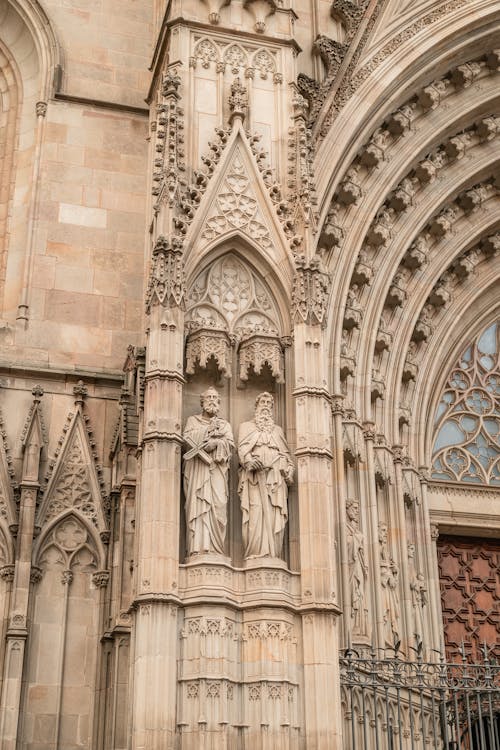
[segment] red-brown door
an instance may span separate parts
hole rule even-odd
[[[454,661],[461,657],[461,644],[463,643],[468,658],[474,661],[482,661],[484,657],[483,651],[484,643],[498,653],[500,649],[500,541],[483,539],[443,536],[438,539],[438,559],[440,578],[445,643],[448,659]]]

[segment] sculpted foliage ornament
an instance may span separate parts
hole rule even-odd
[[[294,319],[298,322],[303,322],[310,325],[318,325],[325,326],[330,284],[330,276],[324,269],[321,258],[317,255],[308,261],[305,257],[297,255],[295,259],[296,269],[292,293],[292,311]]]
[[[151,271],[146,297],[146,311],[149,315],[153,307],[157,305],[165,307],[183,307],[185,290],[182,243],[176,236],[170,241],[163,236],[158,236],[153,251]]]
[[[247,88],[243,86],[239,78],[236,78],[231,86],[229,101],[228,101],[230,112],[230,116],[229,120],[231,124],[235,118],[239,118],[243,121],[247,112],[248,104]]]
[[[418,18],[414,23],[408,25],[400,32],[395,35],[385,44],[362,66],[357,67],[361,56],[384,3],[374,3],[370,10],[366,11],[366,21],[361,37],[352,53],[341,82],[335,92],[335,96],[321,120],[319,128],[319,133],[322,138],[326,135],[338,113],[352,97],[363,82],[368,79],[385,60],[406,41],[413,40],[418,32],[427,28],[435,22],[461,8],[467,4],[468,0],[447,0]],[[318,98],[318,105],[312,116],[317,114],[332,84],[331,81]],[[494,71],[497,66],[494,55],[486,55],[486,65]],[[447,92],[442,94],[438,93],[439,99],[437,106],[444,97],[455,90],[455,84],[452,84]],[[460,77],[456,77],[456,83],[460,88],[462,84]]]
[[[186,171],[184,145],[184,133],[183,110],[179,105],[179,95],[178,91],[181,81],[176,68],[169,68],[163,75],[160,91],[160,98],[157,108],[157,120],[154,124],[155,136],[155,150],[152,194],[157,197],[156,210],[163,199],[169,204],[172,208],[180,189],[186,184],[183,176]]]

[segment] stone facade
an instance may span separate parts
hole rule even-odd
[[[439,594],[453,587],[455,572],[447,560],[455,535],[468,553],[497,559],[493,541],[500,531],[499,400],[499,177],[498,170],[500,29],[498,0],[375,0],[73,0],[0,0],[0,735],[4,750],[182,750],[232,748],[319,750],[347,748],[338,657],[348,645],[411,657],[415,648],[432,660],[441,648],[457,646],[453,603]],[[478,599],[475,644],[499,625]],[[500,584],[490,579],[487,588],[498,603]]]

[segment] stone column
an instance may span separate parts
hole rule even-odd
[[[16,549],[16,558],[6,643],[3,682],[0,712],[0,734],[3,750],[15,750],[20,710],[22,680],[26,643],[28,636],[28,613],[32,567],[32,553],[37,494],[39,489],[39,465],[43,439],[38,411],[43,390],[37,385],[33,390],[34,400],[24,432],[23,445],[23,460],[22,479],[20,485],[20,498],[19,521]]]
[[[315,750],[342,748],[338,653],[338,620],[339,610],[336,602],[338,582],[335,561],[335,518],[333,482],[331,412],[330,395],[328,391],[327,348],[323,326],[326,314],[329,278],[322,268],[318,257],[308,261],[301,257],[297,263],[293,294],[295,370],[295,389],[297,449],[297,486],[299,517],[299,533],[303,623],[305,732],[308,738],[308,747]]]
[[[440,593],[440,582],[437,553],[437,543],[439,536],[439,528],[437,524],[431,522],[429,509],[428,488],[428,481],[429,473],[427,467],[419,467],[422,497],[422,507],[425,541],[425,555],[429,595],[429,608],[431,615],[432,648],[444,652],[444,635]]]
[[[336,502],[337,506],[338,540],[340,547],[340,576],[342,597],[341,602],[344,618],[344,640],[346,645],[352,629],[351,624],[352,613],[351,608],[351,593],[349,589],[349,571],[346,532],[346,500],[344,468],[343,429],[343,418],[344,414],[343,401],[343,395],[335,395],[332,400],[332,409],[334,433],[334,442],[335,450],[333,470]]]
[[[370,522],[370,538],[369,542],[372,571],[374,612],[375,624],[372,639],[373,643],[377,645],[380,650],[385,648],[382,596],[380,573],[380,549],[379,545],[377,495],[375,476],[374,444],[375,434],[375,425],[371,422],[365,422],[362,427],[365,440],[366,454],[366,470],[365,474],[366,492]]]
[[[133,666],[133,711],[132,750],[161,750],[173,747],[175,730],[178,576],[179,554],[181,430],[183,369],[184,285],[181,243],[174,237],[171,241],[159,236],[154,247],[150,280],[147,296],[147,310],[150,322],[146,361],[143,428],[140,449],[142,453],[136,515],[136,533],[135,624]]]
[[[403,480],[402,471],[403,451],[401,446],[395,445],[393,449],[393,455],[395,470],[395,516],[397,520],[398,528],[397,540],[400,574],[401,615],[402,619],[401,637],[403,650],[410,658],[415,652],[410,648],[415,648],[416,644],[413,632],[413,616],[410,589],[410,582],[408,566],[408,542],[403,492]]]

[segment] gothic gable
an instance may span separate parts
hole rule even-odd
[[[259,250],[267,261],[277,272],[280,268],[280,278],[291,286],[291,271],[289,241],[281,224],[255,157],[241,123],[237,122],[230,136],[222,157],[210,181],[191,225],[186,244],[197,238],[196,260],[199,260],[200,252],[216,243],[239,235],[243,237]],[[192,262],[190,258],[186,263],[190,266]]]
[[[101,533],[107,529],[107,521],[105,517],[104,497],[101,483],[84,417],[79,406],[74,415],[70,415],[61,440],[61,449],[47,481],[38,515],[37,524],[41,527],[71,510],[78,516],[85,518]]]

